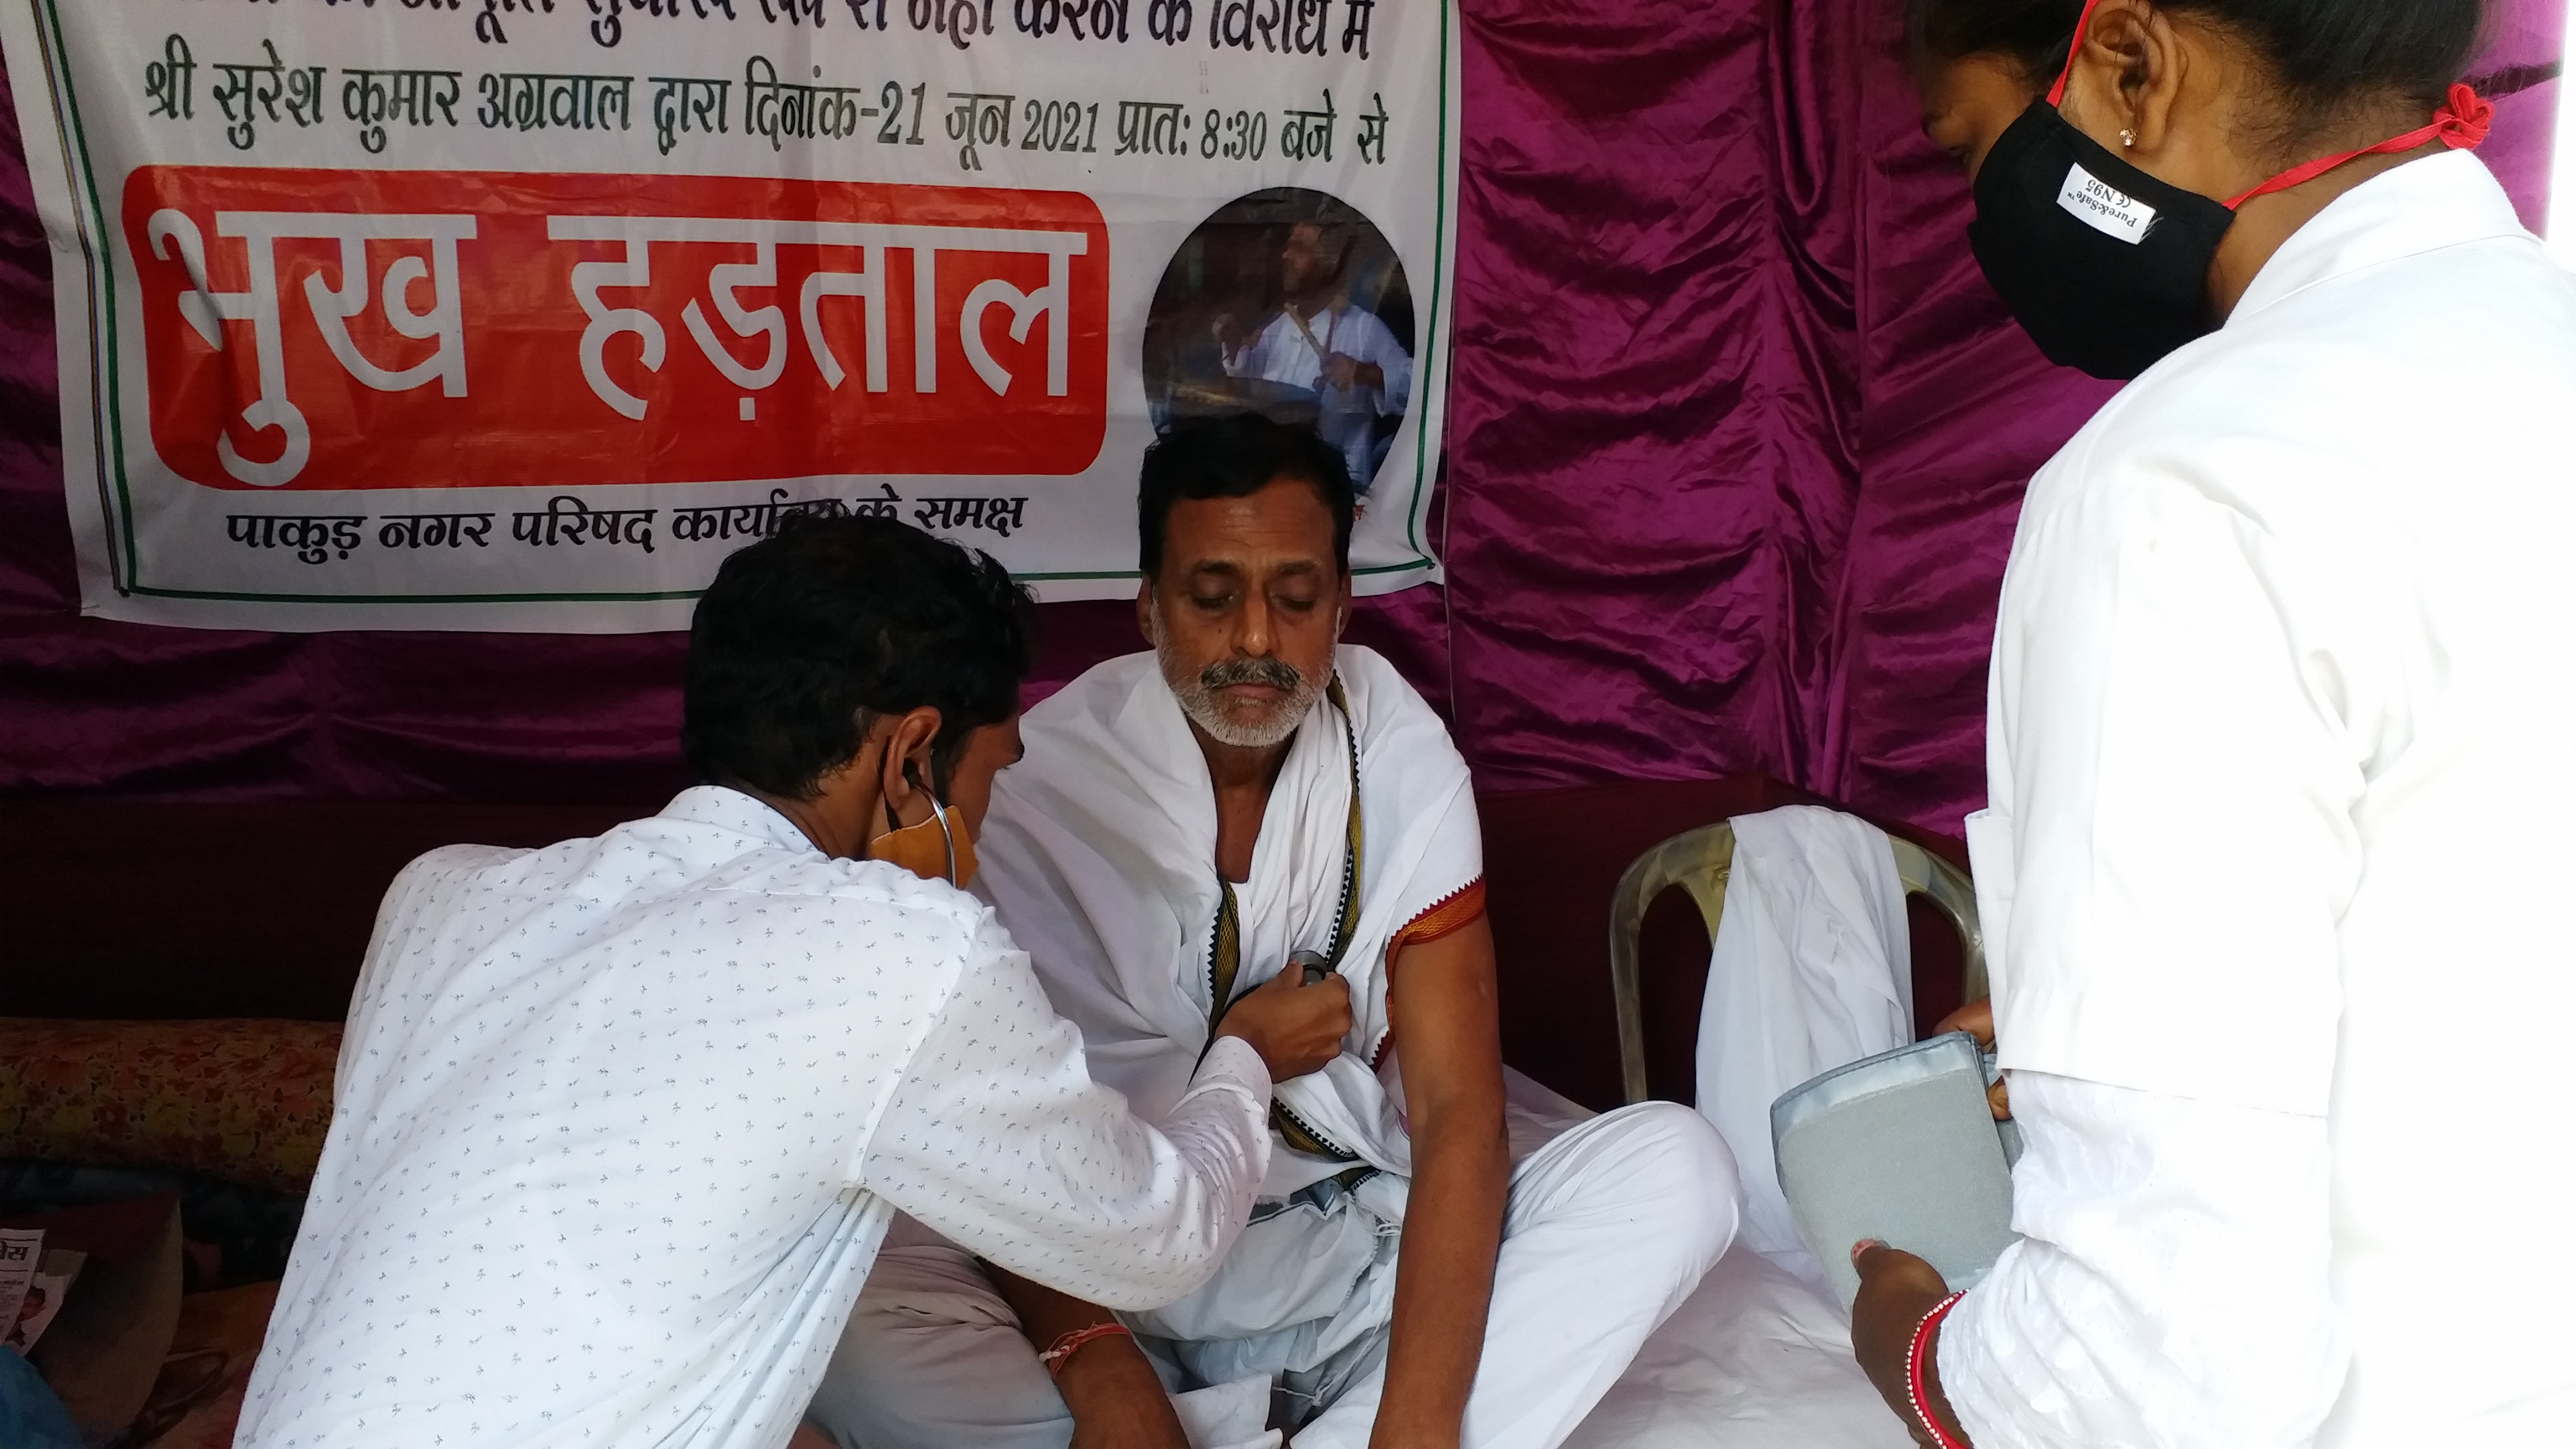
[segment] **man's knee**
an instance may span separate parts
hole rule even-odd
[[[1721,1135],[1696,1111],[1672,1102],[1650,1102],[1625,1108],[1599,1119],[1597,1129],[1607,1136],[1605,1157],[1617,1164],[1615,1189],[1620,1205],[1635,1216],[1639,1227],[1662,1236],[1702,1272],[1719,1260],[1733,1240],[1740,1224],[1742,1191],[1737,1161]]]

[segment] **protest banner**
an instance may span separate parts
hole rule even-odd
[[[994,554],[1047,599],[1124,596],[1136,588],[1133,499],[1139,459],[1160,426],[1250,408],[1317,431],[1365,489],[1352,560],[1363,593],[1437,579],[1424,529],[1444,410],[1456,193],[1456,34],[1447,0],[22,0],[0,8],[0,30],[56,269],[65,475],[87,613],[208,627],[627,631],[676,628],[724,555],[799,514],[894,516]]]

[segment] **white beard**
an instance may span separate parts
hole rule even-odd
[[[1291,737],[1322,693],[1326,681],[1299,673],[1297,684],[1262,717],[1248,723],[1235,718],[1202,674],[1179,659],[1158,610],[1148,610],[1154,647],[1163,677],[1187,718],[1219,743],[1238,748],[1267,749]]]

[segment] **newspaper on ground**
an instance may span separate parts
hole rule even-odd
[[[0,1229],[0,1346],[23,1356],[40,1338],[59,1311],[87,1256],[80,1252],[62,1249],[45,1250],[42,1229]]]

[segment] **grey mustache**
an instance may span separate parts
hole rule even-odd
[[[1263,685],[1292,693],[1302,685],[1303,675],[1296,668],[1276,658],[1241,658],[1215,662],[1202,670],[1199,679],[1202,688],[1212,691],[1238,685],[1252,684]]]

